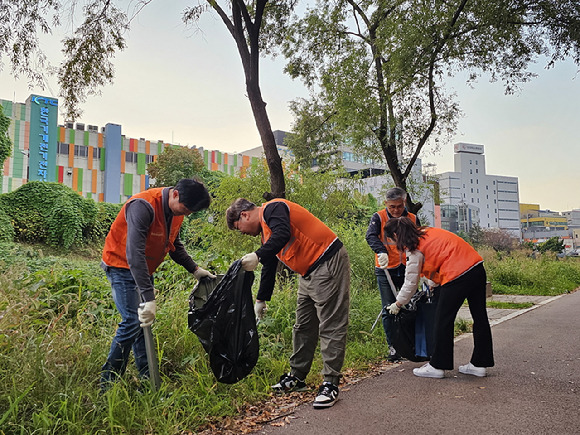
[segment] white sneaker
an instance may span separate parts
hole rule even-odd
[[[459,372],[464,374],[473,375],[479,377],[484,377],[487,375],[485,367],[478,367],[474,366],[471,362],[467,364],[459,366]]]
[[[428,363],[427,363],[421,367],[413,369],[413,374],[418,377],[439,378],[444,378],[444,370],[435,368]]]

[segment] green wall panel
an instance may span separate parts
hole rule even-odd
[[[77,171],[77,190],[78,192],[82,192],[83,190],[83,180],[84,176],[83,168],[78,168]]]
[[[137,174],[142,175],[146,173],[146,154],[142,153],[138,153],[137,156]]]
[[[124,195],[128,196],[132,196],[133,194],[133,174],[124,173]]]
[[[100,169],[101,171],[105,171],[105,156],[106,150],[105,148],[101,148],[100,163]]]

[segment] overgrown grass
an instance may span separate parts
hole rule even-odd
[[[528,251],[516,251],[509,255],[504,253],[498,253],[490,249],[483,249],[479,251],[484,258],[489,281],[491,281],[494,294],[514,294],[552,296],[572,291],[580,286],[580,259],[571,257],[559,258],[552,254],[538,254],[535,258]]]
[[[124,379],[103,396],[99,395],[98,380],[119,317],[113,305],[108,282],[98,266],[98,259],[77,261],[49,256],[32,255],[34,248],[20,249],[11,245],[8,252],[0,253],[0,285],[3,290],[0,296],[0,433],[66,433],[71,434],[102,433],[168,433],[195,432],[212,420],[238,414],[243,407],[268,398],[271,384],[288,369],[288,358],[291,353],[297,282],[293,278],[278,286],[269,305],[267,317],[259,326],[260,340],[260,360],[251,375],[233,386],[217,383],[209,367],[208,359],[196,336],[187,329],[188,297],[195,281],[184,269],[170,261],[164,263],[157,274],[156,287],[162,290],[158,297],[158,315],[153,329],[157,342],[163,383],[157,394],[141,388],[132,362]],[[376,328],[372,334],[368,332],[380,306],[378,292],[359,283],[353,289],[351,323],[345,368],[364,368],[385,357],[386,345],[382,329]],[[314,388],[321,382],[321,361],[318,353],[307,381]]]
[[[515,302],[490,301],[489,301],[487,301],[485,305],[489,308],[506,309],[526,309],[532,307],[534,304],[530,302],[517,303]]]
[[[235,385],[218,384],[211,372],[206,355],[197,338],[187,327],[188,296],[196,281],[184,269],[170,261],[163,264],[156,275],[156,288],[160,289],[157,320],[153,328],[157,342],[162,376],[162,388],[157,394],[141,388],[134,366],[130,365],[127,375],[106,394],[99,395],[98,378],[119,318],[112,301],[109,284],[99,266],[99,256],[90,251],[74,256],[60,257],[30,246],[5,245],[0,248],[0,352],[0,433],[62,433],[75,434],[98,433],[180,433],[195,432],[222,417],[236,415],[249,404],[260,402],[269,396],[271,384],[289,368],[288,359],[291,353],[297,282],[293,279],[278,283],[264,321],[259,325],[260,357],[257,365],[249,376]],[[345,369],[363,370],[384,359],[387,349],[381,325],[369,332],[381,306],[373,271],[372,254],[364,241],[364,230],[346,227],[337,229],[349,252],[352,265],[351,306]],[[514,293],[551,294],[566,292],[580,285],[579,263],[573,259],[557,260],[547,257],[536,259],[515,255],[498,258],[496,254],[487,252],[485,264],[495,292]],[[321,359],[318,351],[306,383],[315,388],[321,380]],[[230,264],[231,258],[206,254],[193,256],[215,264]],[[471,331],[470,321],[456,323],[456,334]]]

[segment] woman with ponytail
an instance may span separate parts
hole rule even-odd
[[[458,367],[461,373],[482,377],[487,375],[487,367],[494,366],[493,349],[491,331],[486,309],[486,275],[482,258],[473,247],[457,235],[439,228],[417,227],[408,217],[389,219],[385,226],[385,234],[396,242],[398,250],[407,254],[405,281],[394,303],[386,307],[391,314],[397,314],[402,306],[408,303],[417,290],[420,277],[426,277],[430,286],[439,286],[439,301],[435,317],[435,346],[430,362],[419,368],[414,368],[413,373],[420,377],[443,378],[445,370],[453,370],[454,324],[457,313],[466,299],[473,319],[474,349],[469,363]]]

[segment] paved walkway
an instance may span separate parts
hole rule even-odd
[[[435,434],[508,434],[580,434],[580,342],[578,335],[580,328],[580,291],[552,298],[538,299],[532,308],[521,310],[503,310],[503,316],[496,316],[495,311],[490,311],[496,364],[484,379],[461,374],[457,370],[447,371],[444,379],[429,379],[414,377],[412,369],[422,364],[408,361],[398,364],[389,364],[381,374],[341,388],[339,400],[331,409],[314,410],[309,402],[300,406],[292,414],[261,428],[260,434],[283,435],[287,434],[314,435],[330,433],[334,435]],[[457,338],[454,351],[455,366],[468,362],[473,348],[472,334],[464,334]]]
[[[489,321],[492,326],[508,318],[512,318],[544,304],[548,303],[555,298],[551,296],[536,296],[514,295],[492,295],[488,300],[501,302],[518,303],[525,303],[529,302],[534,304],[533,306],[527,309],[509,309],[489,308],[487,309]],[[471,321],[472,319],[467,305],[463,305],[458,312],[457,318]]]

